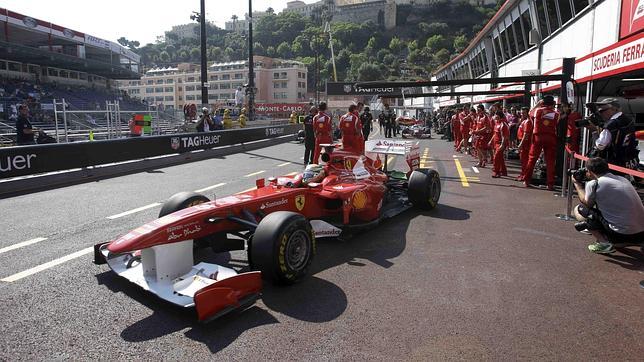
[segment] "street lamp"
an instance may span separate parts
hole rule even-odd
[[[248,121],[254,121],[255,117],[255,86],[254,65],[253,52],[254,54],[253,45],[253,21],[252,4],[252,0],[249,0],[248,41],[248,60],[249,64],[248,73],[248,84],[246,90],[248,97]]]
[[[190,17],[191,20],[196,21],[200,24],[200,37],[201,59],[201,81],[202,105],[208,105],[207,71],[206,34],[205,6],[205,0],[200,0],[200,13],[194,12]]]

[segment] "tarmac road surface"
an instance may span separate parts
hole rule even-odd
[[[443,140],[420,140],[423,165],[440,171],[444,188],[439,207],[431,212],[409,211],[350,241],[321,240],[310,277],[292,287],[265,286],[263,298],[251,307],[203,326],[195,322],[194,312],[181,310],[158,300],[91,262],[91,245],[114,238],[156,217],[162,202],[177,191],[207,189],[204,194],[222,196],[252,188],[256,178],[302,171],[303,145],[293,143],[141,173],[1,200],[0,239],[0,360],[84,359],[129,359],[202,360],[210,358],[225,360],[433,360],[456,359],[495,360],[640,360],[644,354],[644,289],[638,285],[644,278],[644,256],[640,248],[625,248],[611,256],[593,255],[585,249],[591,238],[574,232],[571,223],[555,219],[554,214],[564,210],[564,201],[544,190],[523,188],[509,178],[491,179],[489,169],[474,169],[471,157],[453,153],[452,146]],[[209,257],[240,270],[247,268],[245,253],[233,252]]]

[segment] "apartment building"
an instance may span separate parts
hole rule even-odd
[[[161,104],[165,107],[182,108],[184,104],[194,103],[201,104],[200,71],[199,65],[184,63],[174,67],[150,69],[138,80],[128,80],[118,81],[119,89],[126,91],[131,97],[146,100],[148,104],[157,105]],[[255,99],[257,103],[279,104],[288,103],[297,103],[307,101],[307,68],[303,63],[291,60],[278,59],[260,56],[254,56],[255,78],[257,91]],[[209,104],[224,104],[234,101],[236,90],[248,83],[248,61],[236,61],[224,63],[216,63],[209,66],[208,71]]]

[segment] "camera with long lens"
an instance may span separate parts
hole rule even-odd
[[[575,121],[575,126],[578,128],[587,127],[585,126],[593,125],[599,127],[603,127],[604,121],[599,112],[596,104],[592,103],[586,103],[586,107],[589,111],[590,115],[587,117],[580,120]]]
[[[581,183],[587,181],[587,177],[586,176],[587,172],[587,168],[580,168],[578,169],[569,169],[567,170],[567,174],[568,176],[572,176],[575,180]]]

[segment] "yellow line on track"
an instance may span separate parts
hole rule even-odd
[[[454,159],[455,164],[461,181],[463,187],[469,187],[469,183],[467,178],[465,174],[461,165],[460,160],[456,159]]]

